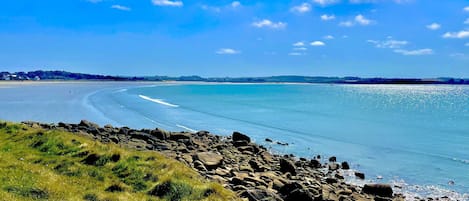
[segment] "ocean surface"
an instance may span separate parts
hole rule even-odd
[[[246,133],[259,143],[278,153],[292,153],[297,156],[310,158],[318,154],[326,158],[334,155],[341,161],[348,161],[352,168],[366,173],[366,182],[390,182],[398,186],[395,190],[411,195],[430,196],[440,196],[445,195],[455,200],[469,200],[469,86],[435,85],[339,85],[317,84],[239,84],[121,83],[117,82],[89,83],[0,84],[0,119],[11,121],[32,120],[46,122],[68,122],[77,123],[82,119],[93,120],[101,125],[109,124],[139,128],[153,128],[157,127],[175,131],[185,130],[189,131],[206,130],[216,134],[229,135],[234,131]],[[265,138],[289,144],[285,146],[265,142]]]

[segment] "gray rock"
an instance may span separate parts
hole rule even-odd
[[[212,152],[202,152],[196,154],[196,159],[200,160],[204,165],[207,169],[215,169],[221,165],[223,160],[223,156]]]

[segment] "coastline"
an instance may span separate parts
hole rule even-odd
[[[35,122],[23,122],[23,124],[36,128],[51,129],[59,129],[87,136],[104,143],[112,143],[140,150],[151,150],[159,152],[168,157],[181,161],[198,172],[207,179],[221,183],[226,188],[234,191],[241,197],[250,200],[289,200],[377,200],[398,201],[406,199],[402,195],[394,193],[391,185],[377,183],[361,186],[345,183],[344,171],[349,170],[347,161],[339,162],[336,157],[330,157],[327,163],[322,163],[319,155],[313,159],[297,158],[291,154],[282,156],[274,154],[261,145],[253,143],[248,136],[235,131],[231,136],[225,137],[212,134],[207,131],[189,132],[171,132],[159,129],[143,129],[137,130],[126,127],[115,127],[108,125],[101,127],[89,121],[83,120],[78,124],[59,123],[55,124],[46,124]],[[356,178],[365,178],[365,173],[355,172]]]
[[[36,121],[43,122],[57,122],[61,121],[70,122],[76,122],[81,120],[79,119],[90,119],[103,125],[107,123],[111,123],[118,126],[129,125],[133,128],[153,128],[155,127],[150,125],[136,126],[132,124],[125,123],[115,124],[111,122],[104,122],[96,119],[96,114],[90,112],[91,116],[83,116],[79,112],[83,110],[77,111],[77,107],[82,107],[83,103],[78,102],[74,101],[71,101],[70,107],[76,108],[74,110],[70,110],[69,114],[75,118],[73,119],[67,118],[63,118],[63,112],[58,116],[54,119],[49,120],[49,116],[55,116],[52,114],[48,114],[48,118],[44,120],[36,118],[17,118],[15,121],[19,122],[25,119],[32,119]],[[321,153],[321,155],[326,154],[330,156],[337,153],[340,158],[347,158],[348,161],[353,161],[352,165],[356,167],[353,167],[371,174],[369,175],[372,177],[367,177],[367,181],[371,178],[376,178],[376,175],[379,175],[380,172],[364,168],[356,165],[363,163],[359,162],[363,157],[359,158],[355,157],[349,158],[347,154],[339,154],[339,152],[330,151],[326,153],[317,150],[322,150],[324,149],[318,149],[313,153]],[[37,97],[41,97],[33,94],[48,94],[48,91],[38,91],[35,87],[30,87],[31,91],[27,91],[21,90],[20,91],[25,97],[30,96]],[[439,183],[428,183],[424,185],[419,185],[419,183],[414,183],[410,180],[405,179],[401,181],[409,181],[409,185],[416,184],[414,187],[427,188],[427,192],[433,192],[431,185],[435,184],[436,185],[442,185]],[[61,105],[49,105],[52,107],[42,107],[46,105],[37,104],[34,100],[34,104],[41,108],[40,113],[47,114],[47,111],[53,111],[48,109],[53,109],[59,107],[64,107]],[[266,136],[259,138],[259,132],[249,131],[242,129],[246,133],[252,134],[259,144],[262,144],[267,147],[269,146],[265,144],[264,145],[263,140]],[[449,191],[441,191],[440,195],[439,193],[437,197],[448,195],[451,197],[462,198],[463,201],[466,197],[459,195],[451,196],[454,194],[448,194],[451,192]],[[120,87],[113,84],[118,82],[101,82],[99,81],[92,83],[105,83],[99,86],[111,87],[113,88]],[[60,89],[64,94],[68,96],[69,90],[73,85],[64,84]],[[74,89],[72,89],[74,97],[76,97],[76,100],[83,100],[88,98],[82,98],[81,92],[85,92],[83,91],[79,92]],[[400,179],[392,180],[388,180],[388,175],[383,175],[385,179],[381,181],[384,181],[393,183],[396,182],[399,184]],[[208,129],[218,134],[222,134],[218,131],[216,131],[212,128],[210,128],[203,126],[195,129]],[[126,85],[133,87],[135,82],[119,82],[120,83],[127,83]],[[284,148],[287,148],[287,150],[298,145],[296,142],[295,144],[289,143],[292,145]],[[419,196],[425,197],[433,193],[421,193]],[[285,151],[276,153],[293,153],[297,154],[299,153],[287,151],[284,150]],[[229,128],[230,131],[239,129],[239,127]],[[167,130],[179,130],[179,128],[167,128]],[[139,82],[145,85],[148,85],[148,82]],[[293,142],[292,141],[280,139],[285,142]],[[230,135],[230,133],[223,133],[224,136]],[[45,87],[45,89],[49,90],[50,85]],[[408,192],[404,188],[401,192]],[[3,118],[5,119],[9,119],[8,115]],[[466,192],[464,191],[458,191],[464,194]],[[187,82],[182,82],[182,84],[187,84]],[[73,114],[72,112],[78,112],[77,114]],[[155,84],[161,84],[159,81]],[[83,86],[88,86],[87,84],[83,84]],[[140,86],[140,83],[134,86]],[[159,96],[155,96],[155,98],[160,98]],[[24,111],[25,114],[30,111]],[[184,124],[181,125],[192,125],[190,124]],[[305,156],[306,155],[298,154],[301,156]],[[48,97],[46,101],[50,100]],[[178,104],[180,102],[173,102]],[[177,83],[170,83],[173,84],[179,84]],[[19,86],[18,89],[22,89]],[[88,92],[82,94],[88,94]],[[18,97],[24,97],[22,95]],[[40,98],[39,101],[43,101]],[[44,108],[50,108],[45,110]],[[62,111],[68,111],[67,109]],[[158,124],[157,127],[161,127]],[[370,156],[376,156],[375,154]],[[91,91],[95,90],[93,88]],[[311,154],[307,156],[312,156]],[[427,175],[432,175],[431,173]],[[203,82],[200,84],[204,84]],[[65,99],[68,100],[69,98]],[[31,82],[34,83],[36,82]],[[83,82],[78,82],[81,83]],[[90,82],[85,82],[88,83]],[[4,96],[7,97],[9,96]],[[181,104],[184,105],[186,104]],[[153,117],[156,118],[158,117]]]

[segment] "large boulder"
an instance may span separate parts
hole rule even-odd
[[[288,172],[292,174],[292,175],[296,175],[296,168],[294,164],[290,161],[283,158],[281,158],[280,161],[280,170],[282,173],[286,173]]]
[[[268,190],[265,190],[255,189],[253,190],[246,190],[241,192],[240,195],[241,197],[248,198],[249,201],[279,201],[283,200],[274,193]]]
[[[280,188],[279,191],[283,196],[285,201],[314,201],[315,199],[315,195],[314,195],[307,190],[304,186],[296,182],[292,182],[294,183],[289,183]]]
[[[237,131],[233,132],[232,136],[232,140],[235,141],[245,141],[249,143],[250,141],[251,143],[251,141],[250,137],[239,132],[235,132]]]
[[[150,131],[150,134],[154,136],[158,139],[163,140],[167,140],[169,138],[170,134],[171,133],[162,129],[157,128],[155,129]]]
[[[388,184],[365,184],[362,190],[363,192],[364,193],[377,196],[386,197],[391,197],[393,196],[393,192],[392,187]]]
[[[99,125],[88,121],[86,120],[81,120],[79,124],[79,126],[82,126],[87,128],[91,128],[98,129],[99,127]]]
[[[222,155],[211,152],[201,152],[196,154],[196,159],[203,163],[206,168],[209,169],[215,169],[221,165],[223,160],[223,156]]]

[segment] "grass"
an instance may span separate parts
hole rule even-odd
[[[0,122],[0,200],[76,200],[99,201],[136,200],[168,200],[172,201],[185,200],[236,200],[235,194],[231,191],[225,189],[219,184],[207,181],[199,176],[195,171],[172,159],[167,158],[156,152],[146,151],[140,151],[122,148],[114,144],[103,144],[83,136],[59,130],[45,130],[38,128],[32,128],[22,124]]]

